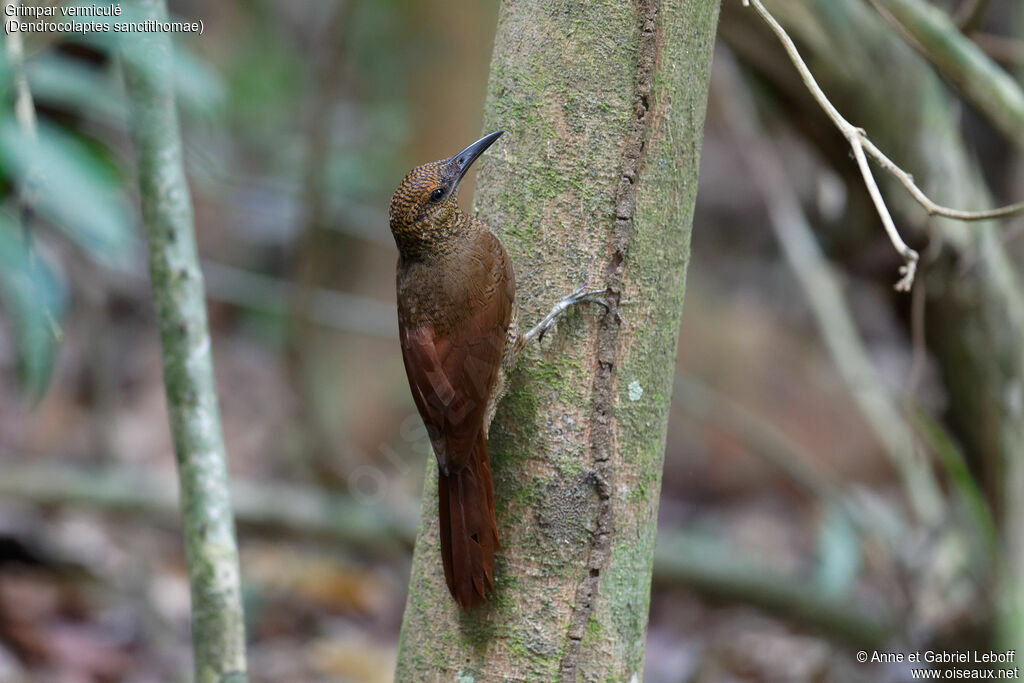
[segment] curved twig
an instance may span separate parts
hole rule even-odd
[[[867,136],[864,130],[853,125],[838,111],[821,89],[787,32],[764,6],[760,0],[742,0],[745,6],[752,6],[777,36],[809,91],[832,122],[848,141],[870,195],[888,236],[894,247],[905,262],[900,270],[901,278],[894,287],[899,291],[909,291],[912,287],[920,255],[905,243],[896,227],[867,162],[867,155],[871,156],[881,168],[896,177],[916,201],[923,206],[928,213],[964,221],[976,221],[1011,216],[1024,213],[1024,202],[985,211],[964,211],[940,205],[929,198],[914,182],[912,176],[889,159]]]

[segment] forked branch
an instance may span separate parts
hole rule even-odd
[[[919,258],[919,254],[905,243],[898,231],[882,196],[867,160],[867,155],[871,156],[881,167],[899,180],[918,203],[931,215],[937,215],[964,221],[975,221],[1006,217],[1024,213],[1024,202],[985,211],[964,211],[940,205],[929,198],[915,183],[912,176],[888,158],[867,136],[864,130],[853,125],[843,117],[821,89],[787,32],[759,0],[742,0],[744,6],[752,6],[777,36],[809,91],[832,122],[848,141],[869,193],[891,242],[904,261],[900,271],[901,278],[894,287],[899,291],[909,291],[912,287]]]

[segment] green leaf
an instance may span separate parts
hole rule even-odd
[[[130,216],[121,187],[106,165],[77,140],[52,126],[39,125],[37,141],[27,137],[11,119],[0,122],[0,169],[26,189],[29,203],[39,215],[45,218],[97,261],[110,267],[121,267],[128,261],[135,243]]]
[[[220,76],[190,52],[175,44],[174,55],[174,79],[175,95],[178,103],[186,113],[215,116],[223,111],[226,99],[225,88]]]
[[[214,115],[222,110],[225,102],[225,90],[222,80],[216,72],[182,46],[188,34],[177,34],[172,36],[172,57],[174,68],[174,84],[176,103],[186,113],[198,115]],[[153,60],[148,51],[150,47],[148,41],[128,40],[129,34],[116,33],[98,34],[85,34],[83,39],[96,47],[100,47],[129,61],[134,68],[148,76],[153,76]],[[117,22],[137,22],[145,20],[148,15],[137,6],[121,5],[121,14]],[[168,20],[194,21],[194,17],[170,16]],[[200,37],[195,34],[194,40]]]
[[[203,39],[197,34],[173,34],[172,45],[175,69],[174,84],[177,103],[185,113],[197,115],[214,115],[222,110],[225,99],[225,89],[219,75],[183,46],[187,41]],[[130,34],[110,32],[65,33],[62,40],[82,45],[107,54],[112,58],[119,56],[132,62],[135,67],[144,72],[151,73],[152,61],[145,45],[138,45],[136,41],[123,39]],[[99,2],[100,6],[119,4],[121,11],[120,16],[106,19],[112,23],[140,22],[148,16],[137,6],[110,2]],[[169,21],[194,21],[202,17],[170,15]],[[96,2],[76,1],[68,4],[93,7]],[[92,103],[97,108],[103,107],[103,103]],[[117,98],[123,101],[123,93]],[[32,70],[31,62],[29,68],[30,75]]]
[[[19,384],[24,394],[35,402],[44,394],[51,375],[60,334],[59,322],[62,318],[66,304],[66,291],[63,283],[19,234],[20,230],[6,215],[0,214],[0,301],[8,316],[16,347]]]
[[[26,65],[31,91],[38,102],[86,114],[100,120],[121,125],[126,115],[126,105],[123,92],[108,70],[87,66],[80,61],[54,53],[31,60]]]

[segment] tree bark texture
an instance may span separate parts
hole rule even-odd
[[[489,435],[501,543],[496,570],[496,595],[487,606],[462,614],[447,592],[441,569],[437,528],[436,468],[429,464],[395,680],[634,680],[642,674],[652,563],[668,412],[687,261],[710,64],[718,11],[716,0],[555,2],[532,0],[502,3],[485,110],[485,129],[510,132],[481,163],[477,202],[480,217],[501,236],[515,264],[523,330],[541,318],[555,301],[582,284],[608,288],[607,298],[622,317],[579,308],[521,358]]]
[[[195,242],[191,203],[182,162],[182,150],[172,84],[173,63],[170,38],[164,32],[137,33],[123,40],[122,60],[131,106],[131,130],[137,157],[142,212],[148,245],[149,267],[162,347],[163,369],[170,423],[179,472],[182,521],[191,590],[195,681],[202,683],[246,681],[245,643],[239,568],[224,449],[214,377],[202,279]],[[164,0],[139,0],[136,4],[140,20],[166,21]]]

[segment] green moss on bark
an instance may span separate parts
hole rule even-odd
[[[707,84],[718,2],[531,2],[505,3],[501,10],[485,116],[487,129],[507,129],[501,144],[482,161],[476,202],[480,217],[501,236],[515,263],[523,326],[536,322],[557,299],[581,284],[612,287],[625,322],[582,307],[524,353],[491,430],[490,441],[501,541],[494,602],[468,614],[460,614],[444,585],[437,548],[435,479],[426,481],[424,514],[430,517],[418,539],[400,648],[397,679],[453,678],[471,671],[476,680],[628,680],[642,669],[657,507],[678,326],[681,314]],[[628,388],[635,380],[643,394],[634,401]],[[456,644],[442,640],[441,633],[456,634]],[[430,653],[431,669],[423,669],[424,653]]]

